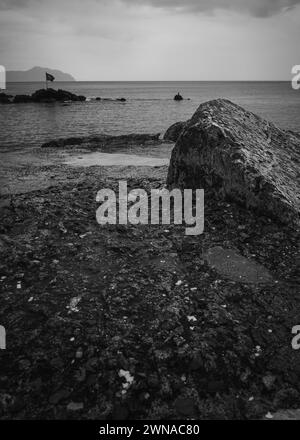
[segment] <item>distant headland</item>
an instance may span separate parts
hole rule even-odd
[[[36,66],[26,71],[6,71],[6,78],[7,82],[34,82],[45,81],[45,72],[47,72],[54,76],[56,81],[77,81],[72,75],[63,72],[59,70],[52,69],[47,67],[42,67]]]

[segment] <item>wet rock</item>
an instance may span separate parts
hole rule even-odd
[[[183,131],[186,125],[186,122],[181,122],[183,121],[179,122],[178,122],[170,126],[164,135],[164,140],[175,142],[176,142]]]
[[[230,198],[237,202],[275,218],[284,223],[299,223],[299,210],[300,206],[299,193],[299,181],[300,141],[299,136],[291,132],[281,130],[271,123],[227,100],[219,99],[199,105],[198,109],[188,122],[183,133],[179,138],[173,150],[168,173],[167,184],[171,187],[200,188],[212,188],[216,195],[225,198]]]
[[[245,283],[254,283],[252,284],[268,283],[272,282],[272,278],[268,271],[261,265],[252,260],[246,258],[231,249],[223,249],[222,247],[216,246],[217,247],[210,248],[205,255],[205,258],[211,268],[217,271],[221,275],[234,281]]]

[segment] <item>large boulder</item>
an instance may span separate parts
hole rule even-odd
[[[175,142],[177,141],[179,137],[186,125],[186,122],[181,121],[174,124],[169,127],[164,135],[164,140]]]
[[[227,100],[218,99],[200,105],[194,115],[187,123],[173,150],[168,173],[167,183],[169,187],[213,189],[216,195],[232,199],[245,205],[286,223],[299,223],[300,190],[299,186],[300,140],[299,134],[279,129],[273,124]]]

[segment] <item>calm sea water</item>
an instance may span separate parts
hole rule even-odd
[[[52,87],[68,90],[75,93],[84,95],[91,99],[83,103],[73,103],[67,106],[60,104],[32,104],[0,105],[0,147],[24,147],[34,145],[40,145],[46,141],[60,137],[79,136],[105,133],[109,134],[138,133],[163,133],[172,123],[190,118],[201,102],[220,97],[227,98],[260,115],[274,122],[282,128],[300,131],[300,91],[293,90],[289,82],[68,82],[61,83],[55,82]],[[29,94],[45,86],[43,83],[8,83],[6,93],[13,94]],[[126,98],[127,102],[123,103],[112,101],[96,101],[94,97],[111,98]],[[178,92],[188,99],[181,102],[174,102],[173,97]]]

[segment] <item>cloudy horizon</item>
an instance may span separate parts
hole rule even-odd
[[[83,3],[78,0],[54,0],[50,2],[43,0],[0,0],[0,64],[5,66],[7,70],[26,70],[38,65],[58,69],[71,74],[78,80],[116,81],[121,80],[264,80],[290,80],[292,66],[300,63],[298,44],[300,40],[300,0],[188,0],[184,2],[177,0],[88,0]]]

